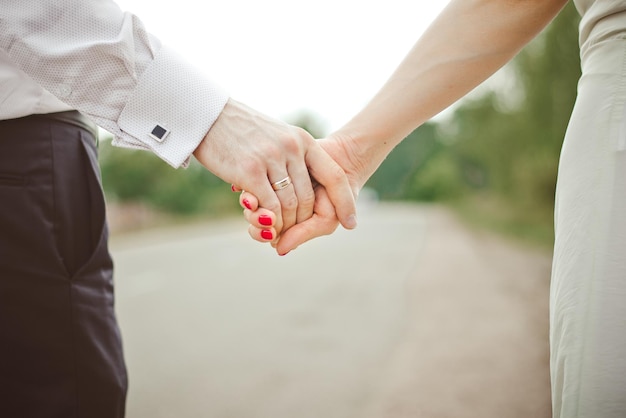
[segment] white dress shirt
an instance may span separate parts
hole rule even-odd
[[[219,115],[229,97],[200,70],[192,66],[148,32],[137,17],[122,11],[112,0],[2,0],[0,11],[0,119],[15,118],[35,113],[46,113],[75,109],[90,117],[94,122],[114,135],[113,145],[150,150],[175,168],[182,165],[193,152]]]

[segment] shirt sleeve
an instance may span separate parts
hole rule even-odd
[[[100,126],[113,134],[115,145],[150,150],[175,168],[183,165],[201,141],[219,115],[229,96],[207,77],[202,70],[194,67],[148,32],[137,17],[121,10],[112,0],[3,0],[0,10],[0,47],[18,67],[62,101],[90,117]]]

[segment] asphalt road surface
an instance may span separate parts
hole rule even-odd
[[[361,208],[357,231],[343,231],[308,243],[284,257],[278,257],[270,247],[250,240],[243,219],[165,229],[114,237],[112,250],[116,264],[117,310],[123,336],[130,379],[128,418],[398,418],[413,417],[550,418],[548,367],[548,296],[550,256],[468,228],[443,208],[413,205],[373,204]]]

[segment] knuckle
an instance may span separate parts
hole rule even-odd
[[[325,235],[329,235],[333,233],[337,228],[338,227],[338,223],[334,221],[328,221],[323,228],[323,234]]]
[[[275,214],[280,214],[282,209],[281,206],[280,202],[276,201],[273,201],[266,204],[265,208],[266,209]]]
[[[281,145],[285,152],[289,155],[299,154],[302,148],[302,144],[298,138],[292,135],[286,135],[281,138]]]
[[[331,181],[335,183],[339,183],[340,182],[346,177],[345,173],[342,168],[338,165],[334,164],[328,171],[328,177],[329,175]]]
[[[283,211],[293,211],[297,209],[298,205],[299,202],[297,197],[295,194],[291,194],[290,196],[282,201],[282,205]]]
[[[315,199],[315,193],[313,189],[309,189],[302,193],[301,194],[298,198],[300,205],[308,207],[314,205]]]
[[[299,153],[309,146],[313,139],[309,133],[303,129],[299,127],[294,127],[284,135],[281,139],[284,149],[289,153]]]
[[[314,138],[312,136],[309,132],[304,129],[300,127],[295,127],[295,130],[296,134],[303,143],[315,142]]]

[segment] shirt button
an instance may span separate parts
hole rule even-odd
[[[58,96],[62,98],[66,98],[69,97],[72,91],[71,87],[65,84],[62,84],[57,87]]]

